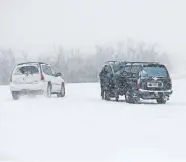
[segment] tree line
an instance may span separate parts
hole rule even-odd
[[[51,65],[55,71],[62,73],[64,78],[66,82],[71,83],[94,82],[99,81],[98,75],[103,65],[107,61],[113,60],[120,61],[151,61],[160,62],[167,65],[170,71],[172,66],[168,56],[165,52],[159,52],[155,45],[149,45],[142,43],[131,43],[131,44],[123,42],[118,42],[116,46],[106,45],[95,45],[96,52],[94,54],[90,54],[82,55],[79,50],[68,50],[62,47],[62,46],[55,50],[53,52],[50,56],[39,56],[37,61],[41,61],[47,63]],[[0,84],[9,84],[9,80],[12,70],[17,63],[23,62],[30,61],[28,58],[28,54],[25,52],[22,53],[22,61],[16,59],[14,52],[10,49],[0,49]]]

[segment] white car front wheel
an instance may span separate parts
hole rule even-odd
[[[60,93],[57,94],[57,97],[64,97],[65,95],[65,87],[64,82],[61,86],[61,90]]]

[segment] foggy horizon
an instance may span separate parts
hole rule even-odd
[[[0,0],[0,119],[0,161],[34,160],[40,160],[79,161],[92,161],[157,162],[186,162],[186,111],[186,102],[185,98],[186,90],[186,47],[185,43],[186,35],[186,0],[181,0]]]
[[[84,53],[90,53],[95,51],[95,45],[100,44],[108,44],[112,42],[116,43],[123,40],[130,39],[137,41],[143,41],[148,44],[157,44],[162,50],[167,52],[171,56],[176,58],[178,55],[183,57],[186,50],[184,42],[186,32],[185,31],[186,24],[183,20],[185,15],[184,6],[185,2],[180,0],[180,1],[161,0],[156,1],[142,0],[134,0],[130,1],[126,0],[102,0],[100,1],[96,0],[92,1],[80,0],[76,1],[70,0],[53,0],[55,1],[47,0],[48,1],[40,0],[19,0],[15,1],[11,0],[0,0],[0,20],[2,25],[0,27],[0,47],[5,48],[10,48],[19,51],[23,50],[33,55],[44,53],[53,50],[53,46],[62,46],[68,49],[72,48],[79,49]]]

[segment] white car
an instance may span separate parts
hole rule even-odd
[[[12,74],[10,80],[10,89],[14,100],[18,100],[19,99],[21,95],[31,95],[44,94],[48,97],[51,97],[51,94],[57,94],[58,97],[64,97],[65,95],[65,85],[64,81],[61,76],[61,73],[55,73],[49,65],[45,63],[39,62],[28,62],[19,64],[13,69]]]

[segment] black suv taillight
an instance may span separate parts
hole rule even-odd
[[[137,84],[137,88],[140,89],[141,87],[140,83],[141,85],[140,80],[141,79],[138,79]]]

